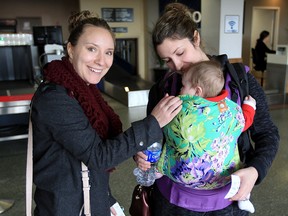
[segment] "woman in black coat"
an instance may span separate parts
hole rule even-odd
[[[119,117],[105,101],[96,86],[106,74],[112,65],[115,48],[115,37],[106,21],[91,14],[87,10],[71,16],[69,20],[69,28],[70,34],[67,45],[67,55],[60,60],[55,60],[44,66],[44,79],[33,96],[31,118],[33,125],[33,179],[36,187],[34,197],[35,205],[34,216],[62,216],[83,215],[83,188],[81,172],[81,161],[89,168],[89,186],[85,185],[90,189],[91,216],[105,216],[116,213],[113,207],[116,201],[111,194],[109,187],[109,176],[110,170],[136,153],[144,150],[153,143],[163,138],[161,127],[167,124],[181,110],[181,102],[178,98],[171,96],[166,96],[145,119],[132,123],[131,127],[122,133],[122,125]]]
[[[265,30],[261,32],[259,38],[256,43],[255,50],[256,57],[255,68],[257,70],[264,71],[266,70],[267,62],[266,57],[267,57],[266,53],[277,53],[273,50],[268,48],[266,44],[268,41],[269,43],[269,32]]]

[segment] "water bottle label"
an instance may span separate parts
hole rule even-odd
[[[152,163],[156,163],[160,157],[161,153],[161,149],[157,151],[153,151],[145,150],[144,153],[148,156],[147,161],[151,162]]]

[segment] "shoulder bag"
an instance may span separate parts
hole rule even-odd
[[[152,215],[152,211],[153,205],[152,207],[153,201],[153,185],[148,187],[142,186],[138,184],[139,185],[136,185],[133,191],[132,197],[132,201],[129,210],[129,212],[131,216],[150,216]]]
[[[26,216],[31,216],[33,215],[32,210],[32,196],[33,176],[33,135],[31,117],[31,111],[30,109],[29,123],[28,142],[27,149],[27,153],[26,174]],[[91,215],[90,202],[90,192],[89,175],[89,171],[86,165],[82,162],[81,163],[82,172],[83,192],[84,200],[84,204],[81,210],[80,211],[79,216],[83,215],[82,214],[83,209],[84,207],[84,214],[85,216],[89,216]]]

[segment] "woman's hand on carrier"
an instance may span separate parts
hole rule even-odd
[[[154,108],[151,113],[157,120],[161,128],[168,124],[174,117],[178,114],[182,107],[182,102],[179,97],[171,96],[170,97],[167,93],[159,102]]]
[[[253,188],[258,177],[258,173],[256,169],[253,167],[248,167],[239,170],[232,174],[239,176],[240,178],[240,187],[237,194],[230,198],[234,201],[239,200],[247,200]]]

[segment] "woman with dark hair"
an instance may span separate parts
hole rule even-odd
[[[265,177],[276,155],[279,144],[279,135],[277,127],[272,121],[263,89],[261,87],[251,73],[247,73],[249,88],[249,94],[257,101],[255,117],[252,126],[248,129],[255,147],[246,152],[239,150],[239,154],[245,155],[243,161],[243,167],[233,171],[233,175],[240,177],[240,187],[238,193],[229,199],[224,198],[231,186],[231,182],[218,189],[204,190],[189,188],[179,184],[165,175],[155,181],[154,187],[153,208],[152,216],[197,216],[201,215],[210,216],[247,216],[250,212],[241,210],[236,201],[243,201],[249,199],[249,195],[253,189],[255,185],[259,184]],[[147,114],[151,113],[154,107],[161,98],[167,93],[170,95],[178,95],[182,86],[182,75],[192,66],[201,61],[216,60],[223,65],[225,77],[225,89],[231,94],[231,88],[228,73],[228,61],[226,55],[214,56],[210,56],[205,53],[201,46],[201,38],[196,24],[193,20],[193,15],[190,9],[183,4],[174,2],[167,5],[163,13],[154,26],[152,33],[152,39],[154,48],[159,58],[165,62],[170,71],[150,89],[147,110]],[[208,182],[214,183],[214,178],[211,178],[210,172],[215,170],[220,174],[219,169],[207,170],[207,160],[203,159],[192,162],[190,167],[202,167],[195,172],[199,177],[195,183],[204,184]],[[138,152],[134,158],[139,169],[146,170],[151,167],[151,163],[147,161],[147,156],[142,152]],[[201,136],[201,130],[197,129],[193,131],[196,136],[189,136],[190,139]],[[210,152],[210,149],[206,149],[206,144],[201,146],[203,151]],[[238,140],[239,146],[243,145],[244,141]],[[227,153],[233,153],[234,149],[230,148]],[[177,172],[184,172],[188,170],[174,170]],[[191,145],[191,151],[195,151],[195,147]],[[218,158],[211,163],[219,163]],[[164,141],[163,146],[167,145]],[[229,161],[230,165],[234,165]]]
[[[267,57],[266,53],[277,53],[273,50],[269,49],[267,45],[266,45],[269,41],[270,37],[268,36],[270,35],[268,31],[265,30],[260,33],[259,37],[256,42],[255,51],[256,57],[255,68],[256,70],[265,71],[266,69],[267,64],[266,57]]]

